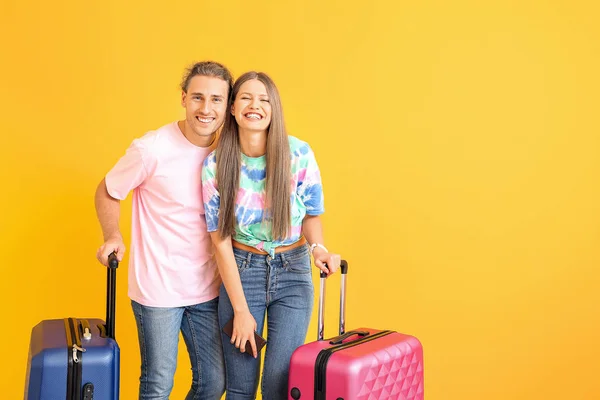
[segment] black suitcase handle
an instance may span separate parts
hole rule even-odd
[[[341,260],[340,268],[341,272],[340,304],[339,325],[339,335],[343,335],[345,332],[345,314],[346,292],[346,281],[348,269],[348,264],[346,260]],[[326,290],[325,290],[327,274],[321,271],[320,276],[319,308],[318,311],[318,329],[317,340],[322,341],[324,338],[324,316],[325,298]]]
[[[332,345],[336,345],[340,344],[345,340],[352,336],[357,335],[361,338],[369,335],[370,333],[367,331],[353,331],[355,330],[344,333],[344,334],[332,339],[329,343]]]
[[[116,273],[119,263],[115,252],[113,251],[108,257],[107,280],[107,295],[106,318],[105,322],[106,324],[106,335],[110,338],[115,339],[115,316],[116,312],[115,308],[116,304]]]

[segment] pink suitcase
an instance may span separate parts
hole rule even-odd
[[[423,352],[421,343],[415,337],[387,330],[363,328],[345,332],[345,302],[346,280],[348,265],[343,259],[341,269],[342,281],[341,285],[339,337],[323,340],[324,324],[325,275],[321,273],[320,286],[317,341],[303,345],[294,352],[291,359],[288,390],[288,400],[424,400],[423,375]]]

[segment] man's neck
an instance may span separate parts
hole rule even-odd
[[[216,132],[211,135],[207,136],[201,136],[194,133],[185,120],[181,120],[183,121],[178,121],[178,126],[180,130],[186,139],[191,143],[196,146],[205,148],[210,146],[214,143],[216,136]]]

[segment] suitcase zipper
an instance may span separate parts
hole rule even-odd
[[[393,333],[393,331],[385,330],[387,331],[382,331],[351,342],[338,345],[320,351],[317,357],[315,365],[315,377],[314,400],[325,400],[326,390],[326,369],[329,359],[333,353],[368,342],[389,334]]]
[[[81,345],[77,319],[73,318],[66,318],[65,323],[68,352],[67,395],[66,400],[80,400],[80,392],[82,377],[82,367],[81,363],[82,359],[82,354],[85,350]]]
[[[82,346],[81,342],[79,326],[79,322],[74,317],[71,320],[75,334],[74,338],[75,338],[72,350],[75,367],[74,392],[73,400],[80,400],[82,392],[82,355],[85,350]]]
[[[69,318],[65,318],[64,320],[66,336],[67,354],[68,363],[67,366],[67,381],[66,400],[71,400],[73,396],[73,382],[75,374],[74,371],[74,364],[71,349],[73,345],[73,337],[74,333],[71,327],[71,322]]]

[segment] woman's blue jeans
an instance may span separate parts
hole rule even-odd
[[[307,246],[303,246],[276,254],[274,258],[234,248],[233,250],[247,303],[251,313],[256,320],[258,333],[263,336],[263,327],[266,315],[267,325],[267,341],[261,389],[263,400],[286,400],[290,359],[293,352],[304,343],[311,315],[314,298],[310,258]],[[246,353],[242,353],[230,342],[230,338],[222,332],[223,351],[226,369],[226,400],[255,399],[259,382],[260,356],[256,359]],[[225,288],[221,286],[219,301],[219,321],[221,328],[233,317],[233,309]]]

